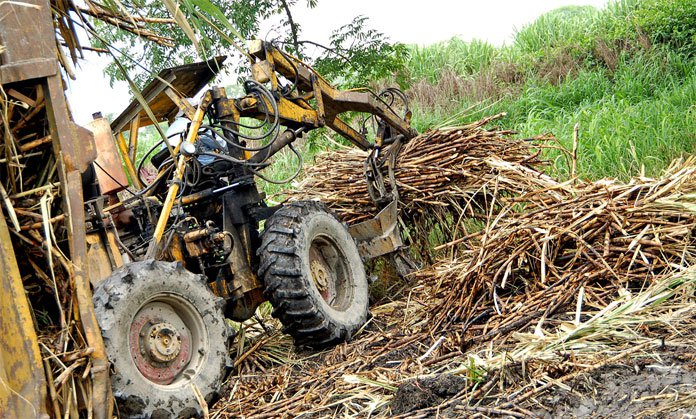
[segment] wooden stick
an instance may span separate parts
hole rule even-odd
[[[42,193],[49,190],[60,187],[60,182],[56,182],[22,192],[10,196],[11,199],[17,199],[36,194]]]
[[[573,130],[573,139],[572,154],[571,167],[570,176],[574,183],[577,173],[577,161],[578,141],[579,123],[575,123]]]
[[[50,135],[39,139],[28,142],[24,144],[20,145],[19,150],[24,153],[45,144],[50,144],[52,140],[51,136]]]

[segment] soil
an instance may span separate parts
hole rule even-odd
[[[465,378],[449,374],[443,374],[438,376],[408,380],[400,386],[391,404],[392,412],[394,415],[412,412],[419,409],[435,406],[454,396],[466,387],[467,381]]]
[[[692,353],[683,352],[678,354],[663,354],[657,358],[637,359],[626,365],[605,366],[585,377],[581,377],[570,383],[571,391],[558,390],[542,398],[538,401],[549,408],[539,410],[535,413],[542,417],[575,417],[579,418],[590,417],[635,417],[645,415],[649,417],[693,417],[696,413],[696,401],[693,396],[696,384],[696,356]],[[692,399],[680,406],[680,400]]]
[[[565,383],[570,387],[570,391],[557,387],[537,398],[530,410],[539,418],[624,418],[645,416],[649,417],[686,418],[696,417],[696,354],[692,351],[677,351],[669,353],[658,353],[651,357],[632,359],[620,365],[609,365]],[[465,378],[447,374],[410,380],[400,386],[391,405],[393,414],[407,414],[423,408],[438,406],[462,390],[466,385]],[[455,409],[456,403],[439,412],[438,417],[459,417],[462,412]]]

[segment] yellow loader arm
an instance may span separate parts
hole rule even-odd
[[[354,90],[342,91],[335,88],[313,69],[299,60],[283,52],[267,42],[257,40],[252,42],[249,51],[253,79],[259,83],[271,83],[271,91],[278,95],[277,102],[278,112],[282,125],[293,128],[305,127],[311,129],[326,126],[337,132],[363,150],[372,149],[373,145],[359,132],[346,123],[339,115],[346,112],[362,112],[374,115],[407,140],[418,134],[409,125],[410,113],[401,118],[382,98],[368,90],[358,91]],[[256,117],[267,109],[266,104],[260,104],[257,98],[248,97],[237,100],[234,109],[238,116]],[[279,80],[279,75],[294,83],[293,92],[283,92]],[[380,146],[383,139],[378,132],[375,145]],[[315,100],[314,106],[309,102]]]

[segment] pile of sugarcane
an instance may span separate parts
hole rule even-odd
[[[515,331],[521,330],[571,306],[604,307],[616,298],[620,290],[641,290],[657,280],[685,270],[696,262],[696,161],[676,162],[658,179],[637,178],[628,183],[605,181],[578,184],[573,187],[573,195],[559,202],[529,202],[521,212],[509,207],[506,214],[489,219],[476,238],[479,244],[459,259],[445,262],[435,269],[445,299],[433,315],[436,325],[443,327],[460,322],[479,340],[486,340]]]
[[[40,85],[5,90],[0,85],[0,191],[2,214],[6,220],[21,277],[35,318],[41,353],[43,357],[49,394],[49,410],[54,417],[77,417],[91,408],[92,399],[90,382],[91,354],[94,350],[87,345],[81,328],[74,286],[70,279],[73,266],[67,247],[67,227],[62,208],[59,174],[61,167],[55,156],[46,116],[46,99]]]
[[[511,137],[513,131],[483,127],[505,114],[499,114],[461,127],[430,131],[407,142],[399,152],[396,161],[394,172],[399,194],[401,215],[410,225],[427,235],[433,224],[446,224],[449,215],[456,213],[471,218],[485,219],[492,207],[498,207],[513,198],[524,196],[528,199],[563,199],[566,186],[558,183],[539,170],[547,163],[541,159],[541,150],[550,140],[551,136],[542,136],[531,139],[516,139]],[[321,154],[314,164],[307,168],[303,180],[287,193],[291,200],[313,198],[325,202],[340,218],[349,223],[362,221],[376,214],[377,209],[368,193],[364,170],[367,153],[350,147]],[[444,238],[452,238],[467,234],[466,226],[455,223]],[[388,184],[388,168],[383,167],[383,177]]]
[[[431,131],[410,141],[399,153],[395,170],[403,217],[414,231],[416,243],[435,228],[450,230],[439,239],[450,242],[437,248],[457,248],[457,257],[444,259],[418,275],[435,280],[439,286],[433,291],[445,301],[436,303],[431,314],[433,328],[446,328],[455,323],[465,324],[461,338],[470,342],[471,334],[481,341],[520,330],[567,307],[572,302],[598,307],[613,299],[619,289],[640,289],[658,278],[685,269],[696,260],[692,230],[696,225],[696,213],[692,211],[696,196],[688,193],[696,189],[696,167],[693,160],[675,163],[658,179],[636,178],[628,183],[606,180],[590,183],[577,180],[559,182],[540,171],[544,163],[539,153],[549,142],[510,138],[512,132],[483,128],[499,115],[460,128]],[[363,179],[364,153],[353,150],[338,150],[321,157],[290,197],[306,199],[307,195],[324,201],[349,223],[363,220],[376,212]],[[474,229],[462,227],[472,218],[479,221]],[[418,248],[428,249],[420,242]]]

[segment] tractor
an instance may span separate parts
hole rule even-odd
[[[122,417],[187,417],[201,415],[201,404],[215,399],[231,366],[229,345],[234,333],[231,324],[253,318],[259,305],[269,300],[274,315],[299,347],[324,348],[349,340],[368,320],[368,282],[364,262],[388,254],[403,266],[408,266],[398,222],[398,191],[394,179],[395,157],[403,143],[414,137],[406,95],[391,87],[377,94],[370,89],[337,90],[310,66],[266,41],[251,41],[247,54],[251,78],[245,81],[241,97],[229,97],[226,89],[208,85],[224,66],[225,56],[161,71],[113,122],[96,113],[87,130],[74,123],[65,100],[50,5],[44,0],[0,3],[4,23],[0,27],[0,82],[4,104],[2,141],[6,152],[0,182],[5,216],[0,217],[0,333],[21,339],[3,339],[0,349],[0,416],[33,416],[60,415],[49,360],[42,355],[36,331],[38,321],[26,290],[27,271],[40,267],[19,255],[18,248],[29,249],[60,265],[71,297],[68,314],[61,313],[65,328],[77,324],[76,348],[60,359],[84,358],[81,380],[88,385],[89,403],[75,396],[72,409],[85,409],[98,418],[112,418],[113,398]],[[290,153],[298,158],[298,174],[303,160],[293,142],[310,132],[326,126],[367,153],[364,181],[378,211],[374,218],[347,227],[324,204],[312,200],[270,205],[256,181],[279,182],[266,173],[277,153]],[[159,140],[138,156],[138,137],[147,125],[160,132]],[[37,215],[15,205],[40,207],[45,214],[58,209],[62,214],[25,225],[17,218]],[[371,128],[354,129],[348,121],[365,114]],[[58,282],[43,275],[56,297],[55,305],[61,307]],[[52,210],[46,198],[33,198],[51,190],[59,196]],[[43,180],[47,184],[28,190],[21,182]],[[57,240],[42,243],[40,231]],[[6,192],[3,184],[17,188]]]
[[[394,167],[389,151],[416,135],[409,122],[405,96],[391,88],[381,93],[337,90],[309,66],[265,41],[254,41],[248,49],[252,78],[244,82],[244,96],[230,99],[223,87],[202,88],[224,63],[224,57],[162,71],[143,91],[143,100],[134,102],[106,128],[98,114],[92,125],[99,154],[94,165],[95,194],[85,197],[87,209],[88,258],[96,262],[90,265],[90,277],[95,284],[94,305],[113,371],[113,390],[123,415],[177,414],[194,410],[198,404],[192,385],[208,400],[217,392],[227,365],[230,328],[225,319],[241,322],[252,317],[260,303],[270,300],[274,314],[297,345],[321,349],[348,340],[368,319],[368,281],[363,261],[401,250],[403,244],[397,225],[397,189],[382,176]],[[286,150],[302,158],[292,143],[304,133],[327,126],[364,150],[370,150],[365,173],[377,206],[383,210],[373,219],[349,227],[336,218],[324,204],[313,200],[269,206],[255,179],[271,180],[262,173],[276,153]],[[140,128],[167,120],[170,124],[164,136],[147,151],[139,163],[131,160]],[[376,125],[374,144],[340,117],[347,112],[368,113]],[[157,169],[149,180],[140,175],[147,160]],[[119,160],[116,149],[124,151]]]

